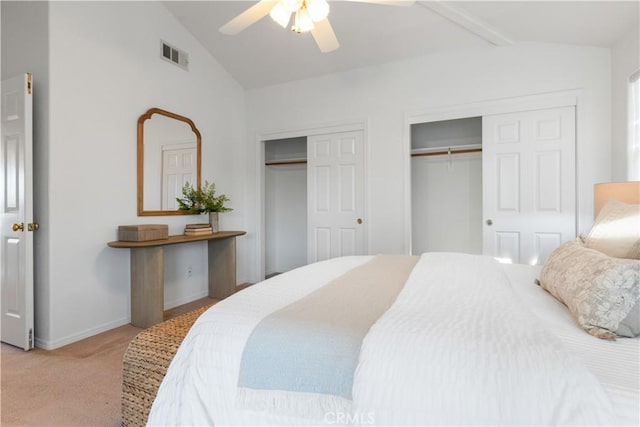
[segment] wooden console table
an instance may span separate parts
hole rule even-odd
[[[164,305],[164,246],[201,241],[208,241],[209,297],[217,299],[222,299],[234,293],[236,285],[236,246],[235,237],[247,234],[243,231],[224,231],[208,235],[198,236],[174,235],[167,239],[137,242],[123,241],[108,242],[108,246],[115,248],[130,248],[131,264],[131,324],[138,327],[146,328],[163,321]]]

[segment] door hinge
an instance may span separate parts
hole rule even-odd
[[[27,75],[27,92],[30,96],[32,93],[32,76],[29,72]]]
[[[31,327],[29,330],[29,337],[28,339],[29,343],[29,347],[30,349],[34,348],[33,339],[33,330]]]

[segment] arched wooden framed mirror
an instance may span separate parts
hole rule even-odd
[[[179,210],[175,198],[181,197],[184,184],[188,181],[198,189],[201,185],[201,135],[191,119],[157,108],[152,108],[139,117],[137,127],[137,153],[138,157],[137,186],[137,198],[138,216],[183,215],[189,212]]]

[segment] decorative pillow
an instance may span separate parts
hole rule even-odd
[[[625,258],[640,259],[640,205],[636,204],[626,204],[615,200],[611,200],[605,204],[598,215],[592,228],[585,241],[588,248],[597,250],[612,257],[621,258]]]
[[[572,315],[583,329],[596,337],[610,340],[620,336],[625,337],[633,337],[640,334],[640,261],[628,259],[612,258],[598,251],[586,248],[579,239],[565,243],[550,254],[541,272],[540,285],[568,307]]]

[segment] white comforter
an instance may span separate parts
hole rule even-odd
[[[567,352],[557,339],[539,324],[515,296],[501,268],[488,258],[456,254],[424,254],[394,304],[373,326],[364,340],[353,386],[353,404],[349,413],[328,412],[320,419],[294,418],[275,413],[240,410],[236,405],[238,372],[244,344],[256,324],[268,314],[298,299],[371,257],[345,257],[307,266],[250,288],[214,306],[197,321],[177,353],[161,386],[149,418],[149,425],[340,425],[349,424],[372,425],[611,425],[611,405],[602,387],[580,362]]]

